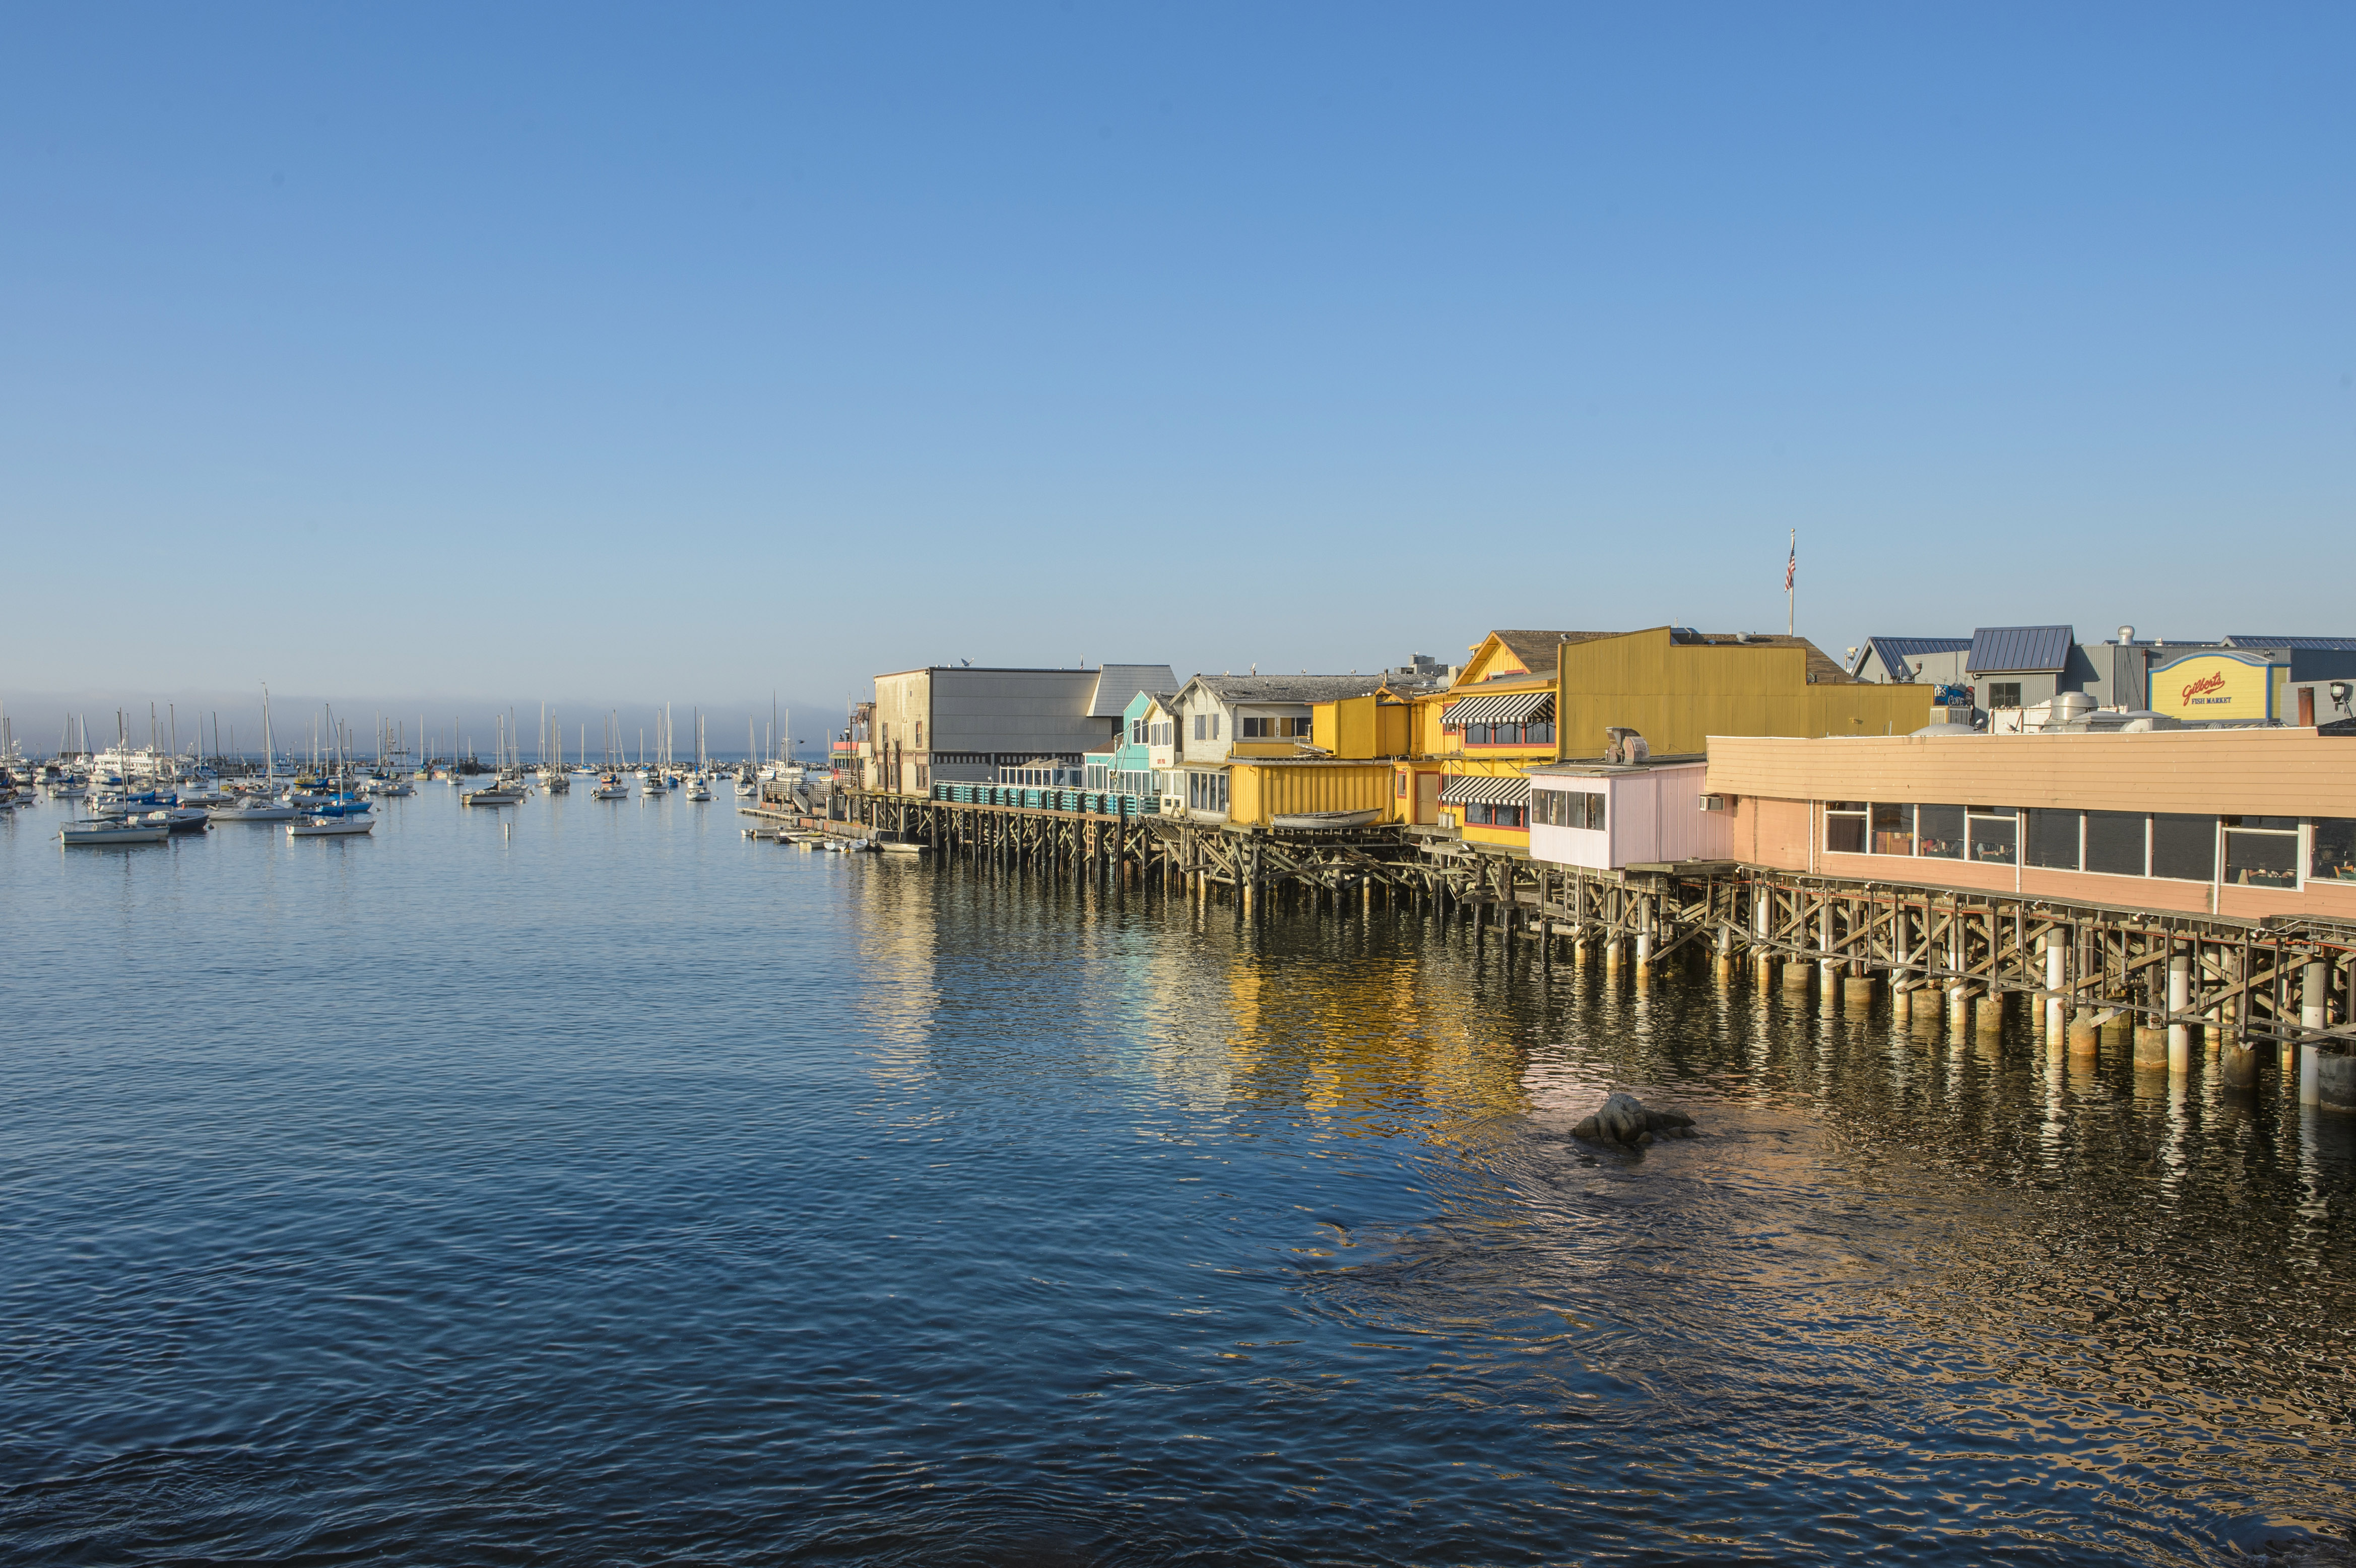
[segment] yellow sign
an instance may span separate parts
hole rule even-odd
[[[2273,716],[2274,666],[2265,660],[2238,653],[2206,652],[2184,656],[2153,667],[2148,675],[2148,703],[2150,710],[2188,721],[2261,721]]]

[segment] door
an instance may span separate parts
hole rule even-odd
[[[1414,823],[1428,825],[1436,822],[1440,777],[1437,774],[1419,771],[1415,776]]]

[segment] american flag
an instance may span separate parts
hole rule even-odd
[[[1794,583],[1796,565],[1796,542],[1794,538],[1792,544],[1791,553],[1788,557],[1784,583],[1784,586],[1787,592],[1792,590]]]

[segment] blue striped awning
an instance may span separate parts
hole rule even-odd
[[[1470,724],[1511,724],[1552,718],[1556,693],[1549,688],[1466,697],[1453,703],[1442,712],[1443,727],[1459,728]]]

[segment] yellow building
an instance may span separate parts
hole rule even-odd
[[[1928,685],[1858,682],[1806,639],[1777,634],[1711,635],[1663,627],[1581,641],[1563,649],[1555,672],[1555,741],[1559,758],[1601,757],[1608,745],[1607,728],[1624,727],[1639,732],[1655,756],[1702,753],[1710,736],[1907,736],[1929,723],[1933,689]]]
[[[1467,841],[1527,848],[1527,767],[1558,760],[1556,723],[1559,665],[1575,650],[1612,635],[1583,630],[1494,630],[1470,650],[1471,657],[1447,691],[1420,697],[1415,705],[1416,751],[1398,767],[1393,792],[1404,822],[1458,829]]]
[[[1226,818],[1228,825],[1290,828],[1361,826],[1391,820],[1392,765],[1388,760],[1346,760],[1299,757],[1280,759],[1232,756],[1226,770],[1229,792]]]

